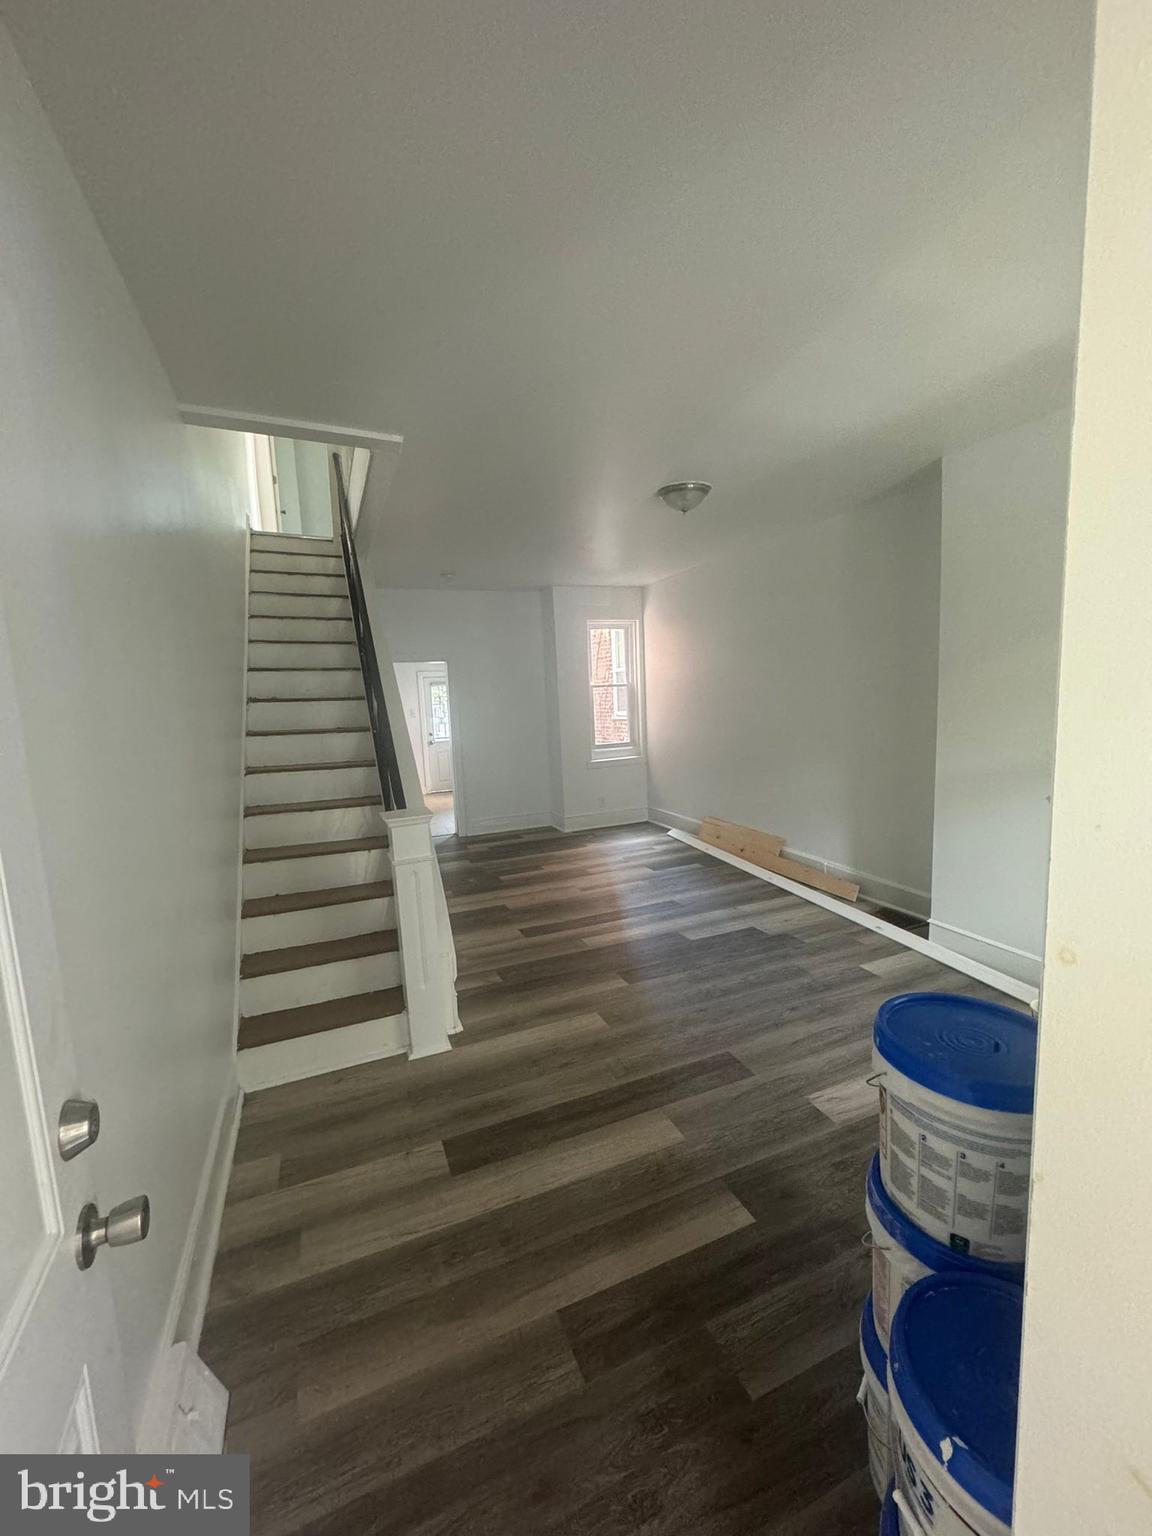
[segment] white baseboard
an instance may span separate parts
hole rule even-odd
[[[317,1034],[238,1051],[237,1070],[241,1088],[248,1093],[407,1052],[409,1044],[408,1015],[403,1013],[384,1019],[370,1020]]]
[[[673,827],[668,835],[682,842],[810,902],[820,906],[954,970],[970,976],[1035,1008],[1038,1001],[1037,988],[955,950],[914,934],[854,906],[767,870],[704,842],[692,834]]]
[[[1033,986],[1039,986],[1043,972],[1043,962],[1040,956],[988,938],[944,922],[930,922],[929,937],[943,947],[954,950],[982,963],[1001,969]]]
[[[156,1409],[136,1447],[139,1454],[220,1454],[224,1448],[229,1394],[188,1343],[181,1342],[172,1346],[159,1363],[157,1373]]]
[[[179,1388],[179,1376],[172,1369],[173,1347],[186,1342],[194,1353],[198,1344],[207,1303],[221,1220],[239,1126],[243,1095],[232,1083],[222,1097],[201,1174],[177,1273],[175,1278],[137,1432],[137,1446],[140,1451],[176,1449],[165,1441],[173,1415],[173,1395]]]
[[[567,833],[647,822],[649,818],[649,810],[645,807],[613,811],[603,811],[562,818],[552,823],[557,829]]]
[[[548,813],[540,812],[512,817],[468,818],[466,832],[461,835],[467,837],[484,836],[507,832],[542,829],[552,825]]]
[[[700,819],[683,816],[678,813],[658,808],[649,807],[648,819],[660,826],[692,833],[698,828]]]

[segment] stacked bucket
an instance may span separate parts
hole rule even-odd
[[[923,993],[892,998],[880,1007],[874,1027],[874,1079],[879,1089],[879,1147],[865,1184],[873,1285],[861,1319],[862,1405],[866,1415],[870,1473],[884,1506],[879,1530],[889,1536],[1010,1536],[1024,1261],[1035,1075],[1036,1025],[1029,1014],[960,995]]]

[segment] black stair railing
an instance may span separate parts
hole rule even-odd
[[[385,810],[404,810],[406,805],[392,731],[387,710],[355,546],[340,454],[333,453],[341,545],[373,739]]]

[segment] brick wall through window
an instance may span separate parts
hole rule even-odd
[[[632,740],[630,713],[630,689],[628,683],[629,656],[626,630],[616,627],[592,627],[589,631],[590,657],[590,681],[592,688],[594,747],[627,746]]]

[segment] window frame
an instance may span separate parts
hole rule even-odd
[[[448,691],[448,680],[446,676],[424,674],[422,679],[426,682],[429,704],[429,714],[428,727],[431,733],[430,744],[440,746],[452,742],[451,715],[451,703]],[[435,712],[431,704],[432,690],[441,686],[445,691],[445,700],[444,719],[447,729],[445,736],[435,736]]]
[[[638,619],[604,618],[588,618],[585,630],[584,661],[587,697],[589,766],[595,767],[615,763],[642,760],[644,753],[640,634]],[[595,692],[597,688],[626,688],[631,739],[628,743],[597,745],[596,740]],[[592,681],[592,631],[602,629],[622,631],[624,636],[626,681],[622,683],[597,684]],[[613,648],[613,662],[611,669],[614,674],[619,670],[615,665],[615,648]],[[613,703],[613,718],[621,718]]]

